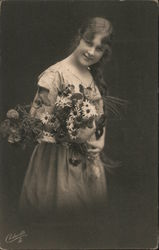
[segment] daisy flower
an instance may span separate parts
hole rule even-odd
[[[78,129],[76,129],[74,128],[75,122],[75,117],[72,115],[70,115],[66,123],[67,129],[71,139],[73,140],[76,139]]]
[[[52,134],[50,132],[44,131],[43,130],[43,135],[47,137],[52,137]]]
[[[72,130],[74,127],[74,117],[73,116],[69,116],[68,120],[66,121],[67,127],[68,130]]]
[[[39,116],[41,117],[39,117],[43,124],[46,124],[51,120],[52,116],[47,112],[45,113],[43,113]]]
[[[91,103],[86,100],[86,101],[83,102],[83,105],[81,109],[82,109],[83,117],[87,119],[88,119],[93,116],[97,116],[98,115],[96,110],[95,106],[91,104]]]
[[[70,130],[68,130],[68,132],[70,136],[71,139],[74,140],[78,137],[77,136],[78,130],[73,128]]]
[[[39,138],[39,144],[42,140],[43,141],[51,143],[55,143],[55,139],[51,133],[46,131],[43,131],[42,138]]]
[[[56,103],[54,104],[58,107],[59,107],[63,108],[67,106],[67,107],[71,107],[72,103],[72,102],[68,97],[60,96],[62,97],[58,96],[57,99]]]
[[[74,117],[75,118],[82,116],[81,115],[81,111],[79,107],[78,109],[77,105],[74,109],[74,110],[71,111],[70,115]]]

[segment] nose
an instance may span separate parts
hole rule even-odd
[[[91,48],[89,48],[88,53],[88,55],[91,56],[89,57],[94,56],[95,50],[93,47]]]

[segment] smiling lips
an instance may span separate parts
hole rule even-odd
[[[87,56],[88,55],[84,54],[84,58],[89,61],[93,59],[92,58]]]

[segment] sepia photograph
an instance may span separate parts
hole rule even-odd
[[[85,0],[9,1],[1,0],[0,5],[0,67],[1,71],[0,92],[0,250],[56,249],[157,249],[158,241],[158,138],[157,130],[158,66],[157,1],[151,1]]]

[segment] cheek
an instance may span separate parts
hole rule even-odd
[[[103,53],[97,53],[95,57],[95,61],[96,59],[97,61],[101,59],[103,55]]]

